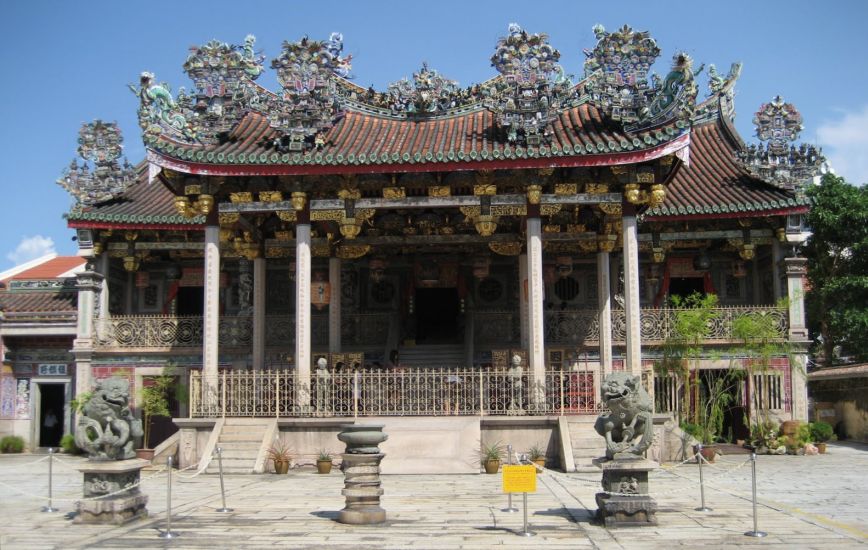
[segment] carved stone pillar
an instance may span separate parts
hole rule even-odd
[[[527,254],[521,254],[519,257],[519,304],[520,326],[520,345],[522,349],[528,349],[529,343],[528,298],[528,273]]]
[[[807,273],[807,258],[786,258],[784,261],[786,269],[788,298],[789,302],[789,335],[791,341],[808,341],[808,333],[805,321],[804,294],[804,287],[803,280]]]
[[[217,406],[217,400],[219,345],[219,295],[220,277],[219,268],[220,264],[219,229],[215,219],[213,224],[209,215],[209,223],[205,229],[204,272],[203,348],[203,402],[208,409]]]
[[[529,216],[527,220],[527,253],[529,341],[528,352],[529,372],[531,381],[529,390],[531,403],[541,403],[544,399],[545,362],[543,292],[541,221],[539,217]]]
[[[773,296],[775,303],[783,297],[780,272],[780,266],[782,259],[782,251],[780,243],[777,239],[772,242],[772,272]]]
[[[312,320],[311,309],[311,228],[309,218],[304,221],[300,220],[296,227],[296,296],[295,367],[297,375],[297,383],[295,389],[295,403],[302,410],[307,410],[310,406],[311,398],[310,394],[311,380],[311,324]],[[306,214],[306,210],[298,214]]]
[[[641,376],[641,355],[639,277],[637,222],[634,206],[625,202],[623,209],[622,225],[624,269],[624,289],[626,332],[626,370],[635,376]]]
[[[599,342],[600,366],[604,375],[612,372],[612,322],[610,276],[610,252],[597,252],[597,270],[599,322]]]
[[[333,257],[329,259],[329,275],[330,293],[329,316],[329,352],[334,353],[339,353],[341,349],[341,259]]]
[[[98,271],[103,277],[100,287],[98,305],[98,317],[100,320],[109,318],[110,312],[109,277],[109,264],[110,258],[107,253],[103,253],[98,260]]]
[[[104,279],[102,275],[92,270],[90,264],[85,270],[77,275],[77,283],[78,293],[76,338],[73,343],[73,351],[76,361],[76,395],[80,394],[91,390],[91,362],[93,351],[94,327],[96,300],[97,292],[101,289]]]
[[[265,347],[266,341],[265,335],[266,311],[266,258],[258,257],[253,260],[253,351],[253,366],[254,370],[260,370],[264,368]]]

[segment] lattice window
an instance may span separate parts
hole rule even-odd
[[[658,375],[654,377],[654,390],[655,412],[660,413],[676,413],[680,410],[681,396],[681,386],[678,376],[666,375],[660,376]]]
[[[785,401],[783,377],[780,372],[771,372],[773,373],[755,374],[753,378],[755,392],[759,407],[766,410],[774,411],[783,410]]]

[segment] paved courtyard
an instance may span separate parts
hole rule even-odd
[[[699,512],[698,470],[696,464],[668,464],[652,475],[652,492],[659,505],[659,527],[606,529],[592,521],[599,476],[591,473],[567,474],[548,472],[538,477],[538,492],[528,496],[529,523],[536,536],[530,539],[518,535],[522,527],[522,513],[504,513],[507,497],[501,493],[500,475],[383,475],[384,503],[389,522],[380,526],[347,526],[334,521],[343,505],[343,476],[336,470],[324,477],[302,468],[287,475],[226,476],[228,513],[220,513],[219,477],[211,475],[188,477],[192,472],[174,476],[172,530],[180,535],[170,542],[157,537],[165,522],[167,476],[158,470],[143,473],[143,491],[150,496],[150,517],[121,527],[73,525],[69,515],[81,490],[81,475],[71,468],[83,459],[61,456],[55,464],[55,513],[40,513],[47,489],[47,463],[41,455],[0,456],[0,548],[270,548],[470,548],[512,547],[628,549],[637,548],[718,547],[854,548],[868,543],[868,446],[840,443],[831,445],[827,456],[758,456],[759,528],[769,533],[765,539],[748,538],[742,533],[752,529],[749,455],[721,456],[713,467],[706,468],[706,502],[714,511]],[[519,494],[513,500],[520,506]]]

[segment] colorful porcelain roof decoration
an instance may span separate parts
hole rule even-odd
[[[794,144],[803,128],[801,114],[792,104],[786,103],[778,95],[769,103],[763,104],[755,115],[753,121],[756,126],[756,134],[761,144],[752,144],[738,154],[739,159],[751,174],[780,187],[790,189],[800,189],[811,179],[820,172],[825,162],[821,149],[809,144]]]
[[[391,110],[398,112],[404,112],[412,114],[424,114],[441,112],[457,106],[459,87],[457,82],[444,77],[435,70],[429,68],[427,64],[423,62],[421,70],[413,74],[413,80],[412,84],[406,77],[387,86]]]
[[[116,122],[107,123],[96,119],[93,123],[86,123],[80,128],[78,142],[78,154],[85,161],[80,167],[75,159],[56,182],[67,190],[76,200],[78,205],[89,206],[110,200],[126,190],[135,180],[135,171],[125,158],[122,166],[118,161],[121,155],[123,138]],[[88,165],[89,160],[93,167]]]
[[[258,55],[254,52],[255,37],[249,34],[245,39],[243,46],[232,45],[213,40],[200,47],[192,47],[189,56],[182,67],[193,82],[196,92],[191,96],[182,95],[179,91],[178,103],[194,126],[196,134],[201,141],[214,141],[218,135],[229,131],[239,122],[245,113],[247,104],[257,89],[251,83],[262,73],[264,56]]]
[[[673,119],[688,120],[694,111],[697,92],[694,78],[703,68],[693,71],[691,58],[684,52],[674,54],[672,68],[664,80],[656,75],[652,76],[653,87],[649,86],[648,77],[650,69],[660,53],[660,49],[648,32],[638,32],[626,25],[616,32],[609,33],[599,24],[593,28],[598,41],[593,51],[588,52],[584,67],[586,80],[585,88],[590,97],[590,101],[613,120],[621,121],[627,131],[654,127]]]
[[[544,34],[529,34],[517,24],[511,23],[508,28],[509,34],[499,40],[491,60],[492,66],[503,76],[487,89],[491,97],[485,104],[497,114],[498,123],[507,129],[509,142],[523,141],[528,145],[534,146],[544,142],[545,129],[556,116],[556,112],[572,93],[572,84],[558,63],[560,52],[548,44],[548,36]]]
[[[305,37],[296,43],[284,42],[282,54],[272,61],[271,67],[277,70],[277,78],[283,88],[283,96],[272,107],[267,114],[272,126],[285,135],[274,144],[281,150],[299,151],[305,149],[303,143],[309,138],[330,127],[340,107],[336,93],[333,76],[349,78],[351,66],[351,55],[345,58],[340,55],[343,49],[343,36],[339,33],[332,33],[328,41],[314,41]]]

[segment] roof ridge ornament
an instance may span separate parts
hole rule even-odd
[[[277,129],[283,134],[274,144],[280,150],[300,151],[317,143],[311,138],[331,127],[340,107],[334,77],[350,78],[352,56],[341,57],[343,46],[343,36],[335,31],[326,42],[310,40],[307,36],[296,42],[284,41],[282,53],[272,61],[271,67],[277,71],[277,78],[283,89],[283,94],[266,112],[272,127]]]
[[[704,69],[692,70],[692,58],[682,51],[674,54],[672,67],[665,79],[652,74],[650,86],[648,75],[651,67],[659,56],[661,50],[648,31],[635,31],[627,25],[612,33],[607,32],[603,26],[598,24],[593,29],[598,42],[591,52],[586,51],[587,58],[584,65],[586,82],[585,88],[590,97],[590,102],[612,119],[622,123],[626,131],[632,132],[657,126],[673,120],[688,120],[694,111],[697,92],[695,77]]]
[[[457,105],[460,91],[458,82],[444,77],[437,70],[429,69],[427,62],[423,62],[421,69],[413,74],[413,83],[406,77],[388,85],[388,94],[392,110],[412,114],[431,114],[447,110]]]
[[[801,115],[794,105],[786,103],[779,94],[771,102],[762,104],[753,119],[759,144],[751,144],[737,153],[739,160],[752,175],[780,188],[799,190],[821,171],[826,160],[821,149],[803,142],[796,147],[795,142],[803,128]]]
[[[735,84],[741,74],[742,68],[742,63],[738,62],[733,62],[730,67],[729,72],[725,75],[718,73],[715,64],[708,64],[708,86],[710,96],[718,96],[718,101],[713,103],[707,108],[707,112],[703,114],[720,112],[720,115],[733,121],[735,117],[734,97],[735,95],[734,90]]]
[[[135,169],[124,157],[123,166],[117,161],[121,156],[123,138],[116,122],[105,122],[98,119],[90,123],[83,123],[79,131],[78,154],[85,161],[80,167],[75,158],[57,182],[75,198],[78,206],[89,206],[110,200],[122,193],[135,181]],[[93,165],[93,170],[88,164],[89,160]]]
[[[559,63],[560,52],[548,44],[548,35],[543,33],[529,34],[516,23],[511,23],[508,28],[508,35],[499,39],[490,63],[503,76],[491,84],[486,91],[489,97],[484,104],[496,114],[498,123],[506,129],[509,142],[523,142],[529,146],[540,146],[546,139],[546,127],[555,119],[557,111],[572,93],[572,83]]]

